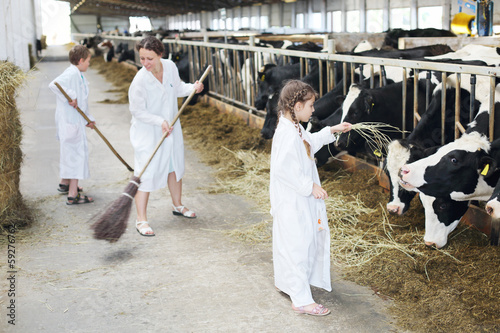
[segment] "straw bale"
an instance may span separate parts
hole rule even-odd
[[[22,128],[20,117],[15,101],[16,89],[24,83],[28,75],[10,62],[5,61],[0,63],[0,169],[0,225],[3,227],[10,225],[14,225],[19,226],[28,224],[32,219],[29,208],[25,204],[19,190],[20,170],[23,159],[23,154],[21,150]]]

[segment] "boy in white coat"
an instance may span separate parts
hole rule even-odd
[[[331,292],[330,269],[330,236],[324,199],[328,197],[326,191],[321,187],[318,173],[313,156],[322,146],[335,141],[334,132],[345,132],[351,129],[351,123],[342,123],[331,127],[327,127],[316,133],[307,133],[299,122],[307,122],[314,111],[313,104],[316,98],[316,94],[312,87],[301,81],[291,80],[281,90],[278,106],[280,117],[273,139],[271,155],[270,186],[271,213],[273,217],[273,261],[276,288],[290,296],[293,310],[298,313],[320,316],[329,314],[330,310],[315,302],[312,297],[310,284]]]
[[[88,162],[88,148],[85,127],[89,127],[93,129],[95,125],[95,121],[88,111],[88,96],[89,94],[88,83],[83,74],[89,67],[91,55],[86,46],[80,45],[76,45],[69,51],[69,58],[71,65],[60,75],[49,84],[49,88],[55,93],[57,97],[55,119],[57,133],[57,137],[60,142],[60,174],[61,180],[58,191],[62,193],[68,193],[67,202],[68,205],[88,203],[93,202],[93,198],[80,194],[82,189],[78,186],[79,179],[86,179],[90,177]],[[78,106],[91,120],[90,124],[80,115],[76,109]],[[55,84],[56,81],[73,101],[69,102]]]

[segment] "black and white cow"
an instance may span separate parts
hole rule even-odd
[[[381,87],[372,89],[363,88],[357,85],[352,84],[342,106],[342,115],[341,122],[348,122],[352,124],[364,122],[377,122],[384,123],[403,130],[403,117],[402,106],[403,108],[402,81]],[[354,130],[348,133],[341,134],[337,142],[337,146],[343,150],[350,148],[359,152],[365,151],[366,145],[366,139]],[[404,127],[407,131],[413,128],[413,105],[415,97],[414,95],[414,80],[411,78],[407,80],[406,105],[407,104]],[[416,98],[419,100],[417,112],[422,116],[426,109],[425,105],[426,91],[426,80],[418,80],[418,95]],[[386,135],[392,139],[398,139],[402,137],[402,132],[387,129]]]
[[[454,127],[455,119],[455,100],[457,80],[457,76],[453,74],[446,78],[446,94],[445,125],[442,124],[442,83],[438,84],[434,90],[429,106],[414,130],[403,140],[397,140],[390,143],[388,147],[388,154],[385,161],[387,174],[391,185],[390,198],[387,208],[389,212],[400,215],[407,211],[414,194],[399,187],[399,171],[404,164],[413,162],[434,152],[442,144],[442,125],[445,129],[444,143],[453,142],[455,133]],[[470,118],[470,102],[471,94],[470,77],[462,74],[462,81],[460,93],[460,122],[464,124],[468,123]],[[486,116],[476,116],[482,102],[487,103],[487,97],[483,92],[488,89],[489,79],[485,78],[478,78],[477,90],[479,94],[475,98],[472,114],[481,119]],[[483,124],[486,120],[482,119],[479,124]]]
[[[97,47],[102,53],[105,61],[108,62],[112,61],[113,58],[115,54],[114,45],[113,41],[106,39],[97,45]]]

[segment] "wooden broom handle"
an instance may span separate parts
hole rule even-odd
[[[99,130],[94,124],[94,129],[97,133],[104,141],[111,150],[120,161],[126,166],[128,170],[132,172],[134,171],[123,159],[116,151],[112,146],[110,143]],[[70,103],[72,100],[70,97],[64,90],[57,82],[53,82],[61,92],[66,98]],[[76,109],[85,120],[89,123],[91,122],[91,121],[85,113],[77,106],[76,105]]]
[[[142,170],[138,176],[140,178],[145,171],[148,166],[159,148],[163,142],[170,133],[170,131],[166,131],[156,146],[152,154]],[[179,117],[184,110],[186,106],[190,101],[196,92],[194,89],[193,90],[184,102],[179,110],[175,116],[170,126],[172,128]],[[211,70],[213,66],[209,65],[201,77],[198,81],[203,82]]]

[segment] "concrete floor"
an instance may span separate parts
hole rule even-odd
[[[184,180],[183,202],[198,213],[198,219],[190,220],[172,215],[168,190],[152,192],[149,208],[149,220],[156,233],[155,237],[142,237],[134,229],[135,213],[133,208],[128,230],[116,244],[93,240],[88,220],[120,195],[131,175],[95,133],[88,130],[89,138],[91,179],[80,182],[87,194],[95,197],[95,203],[77,206],[65,206],[65,196],[57,194],[59,145],[55,138],[54,112],[55,98],[47,84],[68,66],[68,61],[43,61],[19,94],[17,101],[24,126],[23,152],[25,156],[21,179],[21,190],[27,201],[38,204],[37,220],[33,226],[16,234],[16,326],[8,325],[6,317],[7,292],[4,278],[0,301],[1,307],[0,332],[317,332],[401,332],[391,325],[392,318],[385,312],[389,303],[374,295],[372,290],[342,280],[334,267],[332,273],[333,292],[312,289],[315,300],[332,309],[332,314],[323,318],[293,314],[289,298],[277,292],[273,284],[272,252],[270,244],[252,245],[239,242],[224,233],[228,230],[252,225],[270,217],[258,211],[254,203],[242,197],[225,194],[209,194],[206,189],[213,181],[211,168],[200,163],[194,150],[186,147],[186,174]],[[105,91],[113,87],[91,67],[86,75],[90,83],[90,107],[99,128],[125,160],[132,165],[133,153],[128,137],[130,116],[127,106],[97,103],[114,95]],[[54,60],[67,58],[65,48],[53,48],[46,51]],[[5,260],[7,245],[0,250]]]

